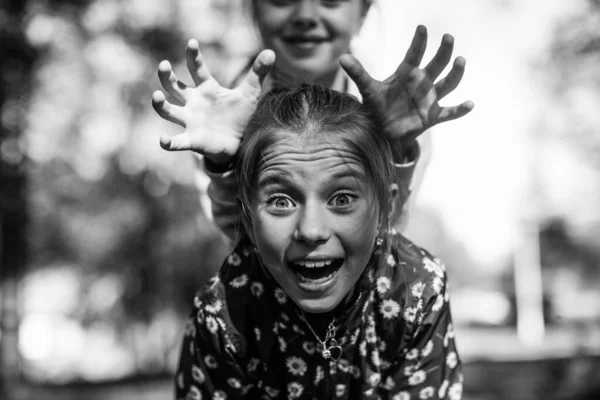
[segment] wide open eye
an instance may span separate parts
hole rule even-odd
[[[339,193],[334,196],[333,196],[329,202],[330,205],[334,207],[342,208],[346,208],[352,205],[356,198],[356,196],[352,194],[348,193]]]
[[[270,197],[267,203],[269,206],[275,209],[282,210],[288,209],[294,207],[295,205],[294,203],[289,197],[281,195],[275,195],[271,197]]]

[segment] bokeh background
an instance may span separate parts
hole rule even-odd
[[[257,38],[240,0],[4,0],[0,7],[0,399],[161,399],[173,397],[171,379],[178,356],[181,334],[194,290],[215,271],[226,251],[222,238],[201,211],[191,155],[163,152],[157,143],[161,133],[179,131],[156,115],[150,105],[151,93],[160,87],[155,71],[160,60],[169,59],[180,77],[189,82],[183,58],[187,38],[196,37],[216,79],[226,84],[257,49]],[[449,269],[458,344],[466,368],[465,399],[600,399],[600,0],[420,0],[378,0],[352,50],[374,76],[382,79],[391,73],[402,58],[417,24],[426,24],[430,35],[429,58],[446,31],[456,36],[455,53],[467,58],[467,72],[459,89],[445,100],[446,105],[472,99],[477,107],[468,117],[434,128],[433,157],[413,206],[408,236],[444,259]]]

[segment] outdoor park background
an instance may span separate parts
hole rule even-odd
[[[162,399],[171,397],[171,376],[178,354],[183,325],[194,291],[219,265],[224,252],[220,236],[201,213],[191,171],[193,158],[160,150],[159,133],[179,130],[156,116],[150,105],[151,93],[160,87],[155,70],[161,60],[170,59],[181,78],[189,82],[183,57],[186,40],[195,36],[214,75],[224,84],[256,49],[256,39],[239,0],[6,0],[0,4],[0,362],[2,399]],[[445,31],[455,35],[455,54],[467,58],[467,72],[458,90],[443,102],[447,105],[471,99],[477,106],[469,117],[434,128],[434,155],[415,205],[408,236],[441,257],[448,264],[459,348],[466,367],[465,399],[600,399],[600,80],[600,0],[488,0],[424,1],[381,0],[371,13],[353,52],[376,78],[385,78],[401,60],[417,24],[427,25],[430,35],[429,58]]]

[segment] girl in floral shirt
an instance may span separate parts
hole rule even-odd
[[[298,89],[274,92],[265,96],[247,124],[234,164],[243,219],[236,246],[215,277],[201,289],[194,300],[194,309],[186,328],[176,380],[176,399],[290,398],[295,399],[460,399],[462,390],[462,380],[449,307],[444,264],[389,228],[399,193],[394,177],[390,142],[381,135],[377,118],[352,96],[306,84]],[[241,87],[248,93],[257,93],[273,55],[262,54]],[[225,110],[232,110],[231,119],[239,118],[240,108],[221,104],[216,96],[204,122],[223,120]],[[233,125],[230,119],[220,125],[210,124],[213,130]]]

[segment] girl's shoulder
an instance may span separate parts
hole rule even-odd
[[[385,263],[376,281],[376,289],[379,301],[383,301],[392,299],[398,302],[401,309],[405,311],[404,319],[408,322],[412,322],[416,319],[411,317],[416,309],[423,310],[427,306],[435,305],[434,310],[438,309],[442,302],[447,301],[447,275],[444,263],[426,250],[416,245],[400,234],[393,234],[390,253],[386,256]]]
[[[238,244],[225,259],[219,271],[205,284],[197,291],[196,298],[202,301],[203,304],[214,302],[218,299],[223,302],[228,298],[233,298],[243,301],[245,297],[250,297],[257,287],[254,275],[257,267],[253,264],[258,260],[251,246],[244,244]]]
[[[238,245],[224,261],[219,271],[197,290],[194,300],[192,315],[192,322],[195,326],[195,330],[203,333],[204,340],[210,340],[214,342],[216,347],[220,343],[225,343],[243,352],[245,351],[245,343],[241,338],[249,333],[243,330],[249,325],[245,322],[250,317],[253,299],[266,294],[264,289],[264,285],[256,279],[255,273],[257,269],[255,264],[257,257],[250,247]]]
[[[441,317],[447,308],[449,298],[447,292],[447,278],[445,266],[438,258],[416,245],[406,238],[398,234],[393,236],[391,251],[385,257],[383,268],[380,268],[375,280],[374,301],[373,311],[377,320],[378,336],[387,338],[387,347],[382,356],[387,359],[392,359],[395,354],[405,354],[413,343],[417,334],[431,332],[436,326],[435,321]]]
[[[416,280],[434,280],[435,278],[446,280],[446,267],[440,259],[425,249],[415,244],[401,234],[395,232],[391,237],[391,250],[387,262],[388,266],[392,267],[399,267],[405,273],[403,277],[399,277],[399,279],[404,279],[408,282]]]

